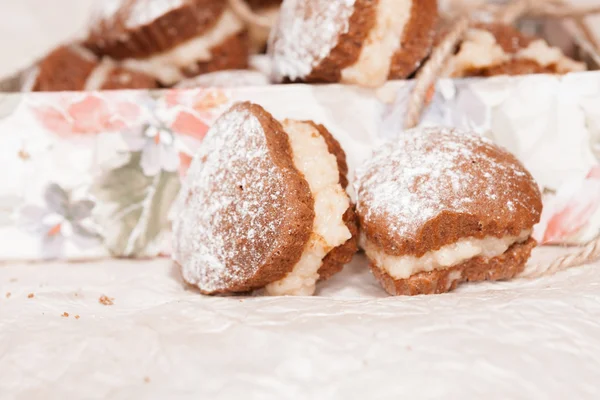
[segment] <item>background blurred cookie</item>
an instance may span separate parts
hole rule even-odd
[[[226,1],[218,0],[111,0],[98,10],[92,24],[86,44],[96,54],[110,57],[121,62],[130,68],[143,72],[156,78],[162,85],[170,86],[186,78],[209,72],[228,69],[242,69],[247,67],[248,59],[248,39],[245,25],[228,7]]]
[[[275,81],[339,82],[369,86],[380,86],[390,77],[402,78],[411,74],[430,51],[437,14],[437,2],[433,0],[347,0],[341,1],[319,0],[285,0],[282,5],[279,20],[272,33],[269,45],[269,52],[273,61],[273,73]]]
[[[92,53],[84,47],[77,45],[60,46],[46,56],[26,73],[24,77],[22,91],[73,91],[96,90],[129,89],[149,89],[158,87],[156,80],[148,75],[126,69],[107,59],[101,61]]]
[[[549,46],[544,39],[525,35],[512,26],[497,23],[493,24],[479,24],[469,29],[456,54],[449,60],[448,74],[453,77],[474,76],[517,75],[539,73],[553,73],[560,74],[586,70],[585,64],[574,60],[564,55],[559,48]]]

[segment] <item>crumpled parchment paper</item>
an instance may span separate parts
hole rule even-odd
[[[463,285],[455,293],[422,297],[386,297],[359,256],[345,271],[319,287],[318,297],[306,298],[208,298],[185,286],[169,260],[137,261],[106,261],[86,264],[8,265],[0,267],[0,397],[4,399],[134,399],[391,399],[408,398],[431,399],[597,399],[600,395],[600,281],[596,264],[538,280]],[[536,252],[535,260],[555,256],[560,250],[551,248]],[[99,303],[101,295],[113,299],[113,306]]]

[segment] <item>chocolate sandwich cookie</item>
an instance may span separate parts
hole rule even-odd
[[[570,72],[582,71],[586,69],[585,64],[573,60],[568,57],[558,48],[549,46],[544,39],[524,35],[512,26],[497,23],[495,24],[478,24],[468,30],[457,52],[450,60],[450,72],[453,77],[475,76],[518,75],[538,73],[564,74]]]
[[[313,295],[317,281],[329,277],[350,261],[356,250],[356,223],[349,198],[344,189],[346,171],[345,156],[337,142],[324,127],[310,122],[287,120],[280,123],[261,107],[250,103],[239,103],[222,115],[211,128],[187,175],[182,192],[182,208],[174,224],[174,259],[179,264],[185,281],[196,286],[205,294],[240,293],[262,288],[270,295]]]
[[[541,195],[537,185],[532,177],[514,156],[486,139],[468,132],[441,128],[427,128],[408,131],[395,142],[384,145],[357,173],[358,213],[361,230],[361,243],[369,260],[371,269],[386,291],[393,295],[411,295],[440,293],[453,290],[460,282],[510,279],[522,271],[536,242],[531,237],[533,226],[539,221],[542,208]]]
[[[342,0],[338,1],[320,0],[286,0],[282,5],[278,22],[271,35],[268,51],[273,61],[273,73],[275,81],[339,82],[369,86],[380,86],[390,77],[401,78],[411,75],[431,48],[437,12],[436,0]]]
[[[246,29],[243,23],[228,7],[226,1],[214,0],[114,0],[101,5],[92,24],[86,45],[98,55],[109,56],[132,69],[138,70],[154,77],[165,86],[170,86],[186,78],[213,71],[228,69],[242,69],[247,67],[248,59],[248,41]]]
[[[27,91],[74,91],[97,90],[128,89],[150,89],[158,86],[156,81],[148,75],[126,69],[108,60],[100,60],[92,53],[83,47],[76,45],[60,46],[45,57],[26,73],[22,90]]]

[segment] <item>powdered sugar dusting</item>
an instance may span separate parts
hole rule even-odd
[[[182,6],[186,3],[186,0],[138,0],[134,5],[129,13],[129,17],[125,23],[127,28],[134,28],[151,23],[152,22],[166,13],[172,10]]]
[[[349,29],[349,20],[354,11],[355,0],[286,0],[282,5],[278,22],[271,34],[269,46],[269,52],[273,61],[273,74],[275,80],[280,81],[287,77],[292,80],[301,79],[309,75],[318,64],[329,55],[331,51],[337,44],[339,35],[347,33]]]
[[[503,220],[524,209],[535,214],[532,204],[539,204],[537,200],[530,198],[530,193],[537,193],[534,181],[526,170],[512,157],[506,158],[507,154],[487,139],[467,132],[441,128],[426,128],[407,131],[395,142],[384,145],[357,173],[358,211],[366,222],[384,219],[388,224],[388,230],[396,237],[415,238],[424,224],[446,210],[459,213],[478,214],[483,206],[492,220]],[[517,185],[524,183],[535,189],[520,192]]]
[[[264,261],[265,255],[270,254],[277,245],[276,238],[285,214],[282,190],[284,186],[282,174],[270,158],[264,131],[258,119],[242,106],[235,106],[218,119],[209,132],[187,175],[182,192],[185,204],[175,222],[174,231],[174,258],[182,267],[184,279],[206,292],[224,290],[246,281],[253,276]]]

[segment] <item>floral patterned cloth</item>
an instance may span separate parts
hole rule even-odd
[[[20,94],[0,95],[0,167],[4,172],[0,187],[0,242],[6,244],[0,250],[0,260],[91,259],[106,257],[145,257],[168,256],[170,252],[170,228],[181,180],[210,126],[221,113],[237,101],[250,100],[262,105],[278,118],[311,119],[327,126],[342,144],[348,156],[351,181],[354,169],[369,157],[374,147],[402,133],[402,124],[411,83],[393,81],[376,92],[339,85],[293,85],[252,88],[80,93]],[[430,94],[430,103],[421,125],[448,125],[468,128],[490,137],[513,152],[533,173],[544,192],[545,211],[534,235],[543,243],[583,243],[597,236],[600,229],[600,167],[597,160],[600,150],[600,73],[582,73],[563,77],[541,76],[443,81]]]

